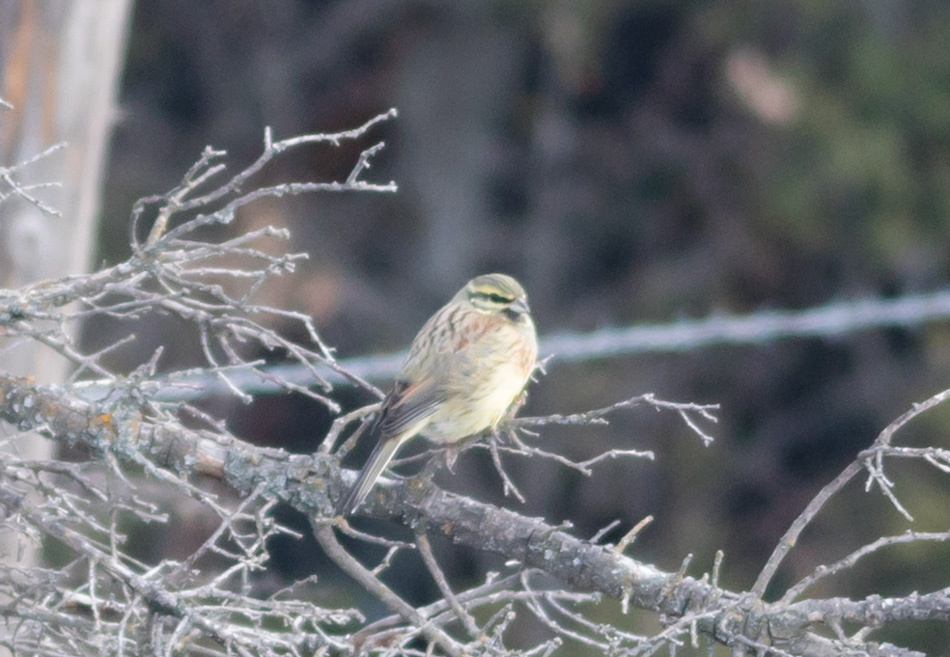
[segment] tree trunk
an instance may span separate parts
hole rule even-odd
[[[24,163],[61,141],[65,147],[11,172],[8,180],[0,180],[0,288],[17,288],[38,281],[87,271],[92,259],[99,208],[99,195],[109,133],[115,114],[113,106],[124,48],[131,3],[127,0],[0,0],[0,97],[5,103],[0,110],[0,171]],[[0,337],[0,369],[8,373],[26,375],[46,384],[62,381],[71,369],[68,360],[36,341],[11,342]],[[2,449],[13,450],[23,458],[40,459],[50,456],[51,445],[34,434],[24,434],[15,444],[5,443]],[[16,545],[17,537],[9,537],[0,542],[0,554],[13,555],[20,567],[35,561],[31,544]],[[55,187],[30,188],[38,183],[57,183]]]

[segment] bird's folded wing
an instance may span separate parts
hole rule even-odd
[[[435,412],[438,407],[446,398],[446,392],[443,386],[438,385],[431,381],[424,381],[412,384],[402,381],[397,381],[380,414],[377,427],[381,437],[398,436],[412,427],[421,423]]]

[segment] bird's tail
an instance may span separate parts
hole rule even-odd
[[[358,480],[348,493],[337,506],[336,511],[337,515],[348,515],[354,513],[366,497],[383,471],[391,461],[402,440],[397,436],[388,439],[380,440],[377,444],[360,474]]]

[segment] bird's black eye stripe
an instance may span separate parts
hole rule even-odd
[[[474,295],[492,303],[500,305],[508,305],[514,302],[514,298],[510,296],[506,296],[493,292],[488,292],[476,291]]]
[[[500,304],[508,304],[513,303],[514,299],[510,297],[506,297],[495,293],[491,293],[487,295],[489,299],[493,302]]]

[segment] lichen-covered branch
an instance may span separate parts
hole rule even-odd
[[[409,479],[398,485],[382,486],[369,498],[366,513],[407,525],[430,534],[447,536],[455,542],[502,555],[523,567],[548,574],[572,591],[595,591],[672,620],[687,619],[668,636],[689,634],[691,624],[702,636],[734,645],[740,638],[785,651],[781,646],[824,645],[818,637],[810,638],[809,629],[826,617],[876,625],[907,619],[945,619],[950,608],[945,591],[899,600],[805,600],[792,604],[765,604],[740,592],[725,591],[703,579],[665,572],[626,556],[609,545],[599,545],[570,535],[565,529],[437,489],[421,479]],[[124,416],[70,397],[62,388],[36,386],[26,380],[0,379],[0,417],[57,439],[81,443],[121,461],[140,463],[144,460],[184,484],[190,474],[199,473],[220,478],[239,490],[251,491],[265,499],[281,499],[309,516],[323,532],[331,531],[333,502],[354,475],[340,469],[334,455],[290,455],[283,451],[254,447],[227,435],[185,430],[133,414]],[[177,617],[189,615],[173,599],[151,598],[139,580],[131,578],[124,583],[152,610]],[[435,610],[427,622],[451,623],[455,616],[450,607]],[[1,500],[9,512],[18,505],[10,492]],[[881,654],[911,654],[878,645]],[[842,643],[831,643],[838,654],[849,654]],[[551,592],[536,591],[532,605]]]

